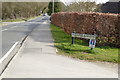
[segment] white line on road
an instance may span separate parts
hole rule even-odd
[[[12,28],[11,26],[11,29],[14,28],[18,27],[17,26],[13,26]],[[10,30],[8,29],[3,29],[5,30],[1,30],[3,31]]]
[[[12,26],[14,27],[10,27],[12,28],[16,28],[18,26]]]
[[[0,63],[2,63],[3,60],[7,58],[16,46],[17,46],[18,42],[16,42],[8,52],[0,59]]]
[[[4,71],[6,67],[9,63],[12,58],[12,56],[13,58],[16,52],[14,51],[16,47],[17,47],[19,43],[17,41],[12,47],[0,60],[0,75],[1,75],[3,71]]]
[[[3,29],[5,30],[1,30],[4,31],[9,30],[7,29]]]

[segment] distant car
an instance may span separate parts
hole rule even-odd
[[[46,16],[44,13],[43,16]]]
[[[47,16],[47,13],[44,13],[43,16]]]

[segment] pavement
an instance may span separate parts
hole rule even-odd
[[[1,34],[2,38],[0,38],[0,39],[2,42],[2,56],[0,53],[0,58],[4,56],[5,56],[5,55],[11,48],[16,42],[22,42],[26,36],[28,36],[31,31],[35,28],[41,24],[39,23],[43,23],[41,22],[46,21],[41,19],[45,19],[49,17],[47,16],[40,16],[42,17],[38,17],[34,19],[24,22],[3,22],[1,23],[6,25],[1,25],[0,28],[3,28],[1,29],[0,30],[1,32],[2,30],[2,36]]]
[[[46,20],[41,23],[41,24],[34,28],[32,32],[29,35],[20,49],[17,54],[12,60],[1,76],[1,78],[118,78],[118,72],[112,69],[107,68],[103,66],[97,65],[99,64],[93,64],[95,63],[79,60],[78,60],[63,56],[59,55],[56,54],[56,49],[54,46],[54,41],[51,34],[50,29],[50,24],[48,20]]]

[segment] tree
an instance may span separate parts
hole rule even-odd
[[[0,23],[2,19],[2,3],[0,1]]]
[[[63,8],[63,11],[66,12],[74,12],[72,11],[77,12],[100,12],[100,9],[101,5],[99,4],[94,3],[96,2],[91,2],[88,0],[87,1],[89,2],[74,2],[69,5],[65,6],[65,8]]]
[[[54,2],[54,13],[62,11],[61,10],[61,3],[59,2]],[[53,2],[49,2],[48,9],[48,13],[47,11],[48,15],[50,15],[52,14],[53,6]]]
[[[44,10],[44,13],[47,6],[48,8],[48,2],[4,2],[6,3],[2,3],[2,13],[4,13],[0,15],[2,15],[2,18],[3,20],[8,19],[18,19],[27,18],[40,15],[42,10],[42,13]]]

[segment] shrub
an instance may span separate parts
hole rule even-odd
[[[101,45],[106,45],[120,47],[119,43],[118,38],[120,34],[119,32],[120,22],[119,20],[120,16],[117,14],[95,13],[87,13],[71,12],[58,12],[60,13],[56,13],[51,16],[51,23],[56,25],[57,26],[61,27],[64,31],[70,34],[74,31],[78,32],[76,33],[87,34],[97,34],[98,36],[97,40],[97,44],[98,46]]]

